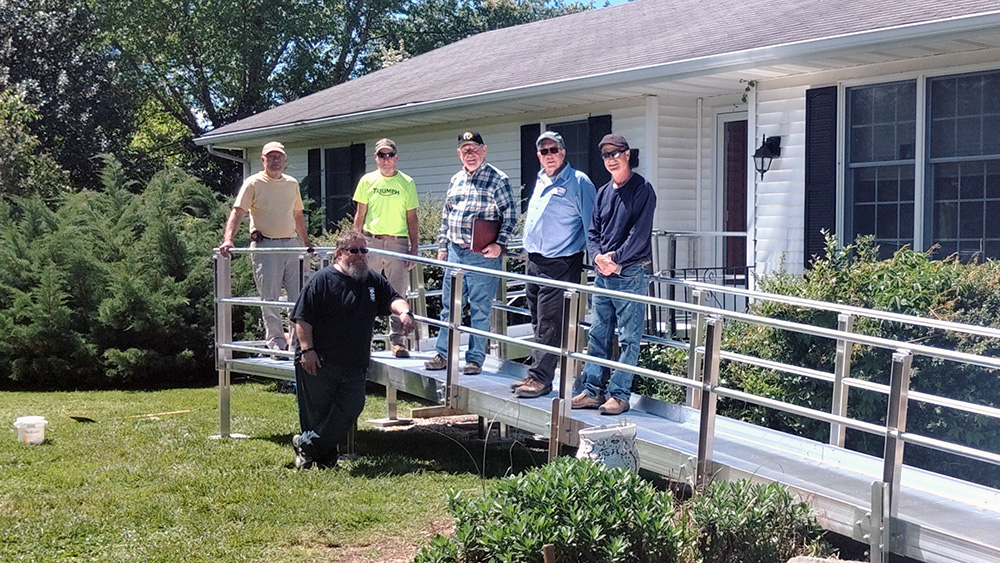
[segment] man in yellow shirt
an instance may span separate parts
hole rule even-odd
[[[374,155],[378,169],[363,176],[359,182],[353,198],[357,204],[353,227],[366,235],[369,247],[413,255],[417,254],[419,245],[417,212],[418,198],[415,184],[411,177],[397,170],[398,153],[395,141],[385,138],[376,142]],[[385,275],[395,291],[405,298],[409,289],[408,271],[414,264],[382,255],[372,254],[369,260],[371,270]],[[399,315],[393,314],[390,318],[390,340],[394,357],[409,357],[408,347],[405,340]]]
[[[245,215],[250,214],[251,248],[296,248],[300,243],[311,251],[299,185],[295,179],[283,173],[288,161],[282,143],[270,142],[263,146],[261,158],[264,170],[248,178],[241,187],[226,225],[224,239],[218,250],[224,256],[228,256],[236,233]],[[297,253],[256,253],[251,255],[255,283],[261,298],[267,301],[278,301],[283,287],[290,303],[297,300],[300,290],[300,273]],[[276,350],[286,350],[288,346],[279,308],[263,306],[262,311],[267,347]]]

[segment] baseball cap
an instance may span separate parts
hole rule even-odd
[[[618,134],[609,134],[604,136],[597,146],[599,150],[605,145],[611,145],[621,150],[629,150],[630,147],[624,137]]]
[[[395,142],[392,140],[387,138],[383,138],[376,142],[374,152],[377,153],[383,148],[388,148],[394,152],[398,152]]]
[[[541,142],[546,139],[551,140],[557,143],[564,149],[566,148],[565,143],[562,137],[559,133],[552,131],[546,131],[540,135],[536,141],[536,148],[539,147]]]
[[[271,152],[279,152],[286,155],[283,144],[279,142],[269,142],[263,146],[261,155],[265,156]]]
[[[466,131],[458,136],[458,146],[460,147],[468,143],[475,143],[481,145],[485,144],[482,137],[478,132],[472,131]]]

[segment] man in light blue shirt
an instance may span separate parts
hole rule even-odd
[[[589,228],[596,194],[595,187],[587,175],[572,168],[566,161],[566,151],[563,139],[557,132],[545,131],[536,142],[537,155],[542,166],[528,206],[523,241],[527,256],[526,275],[574,283],[580,283],[586,240],[586,233]],[[557,347],[561,346],[563,305],[563,289],[529,282],[526,287],[526,295],[531,315],[536,343]],[[533,360],[527,377],[512,386],[516,397],[531,398],[551,393],[558,356],[535,350],[532,355]]]

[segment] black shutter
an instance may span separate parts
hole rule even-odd
[[[520,131],[520,151],[521,155],[520,172],[522,186],[521,195],[521,213],[525,212],[536,182],[537,174],[540,169],[540,164],[537,156],[535,143],[541,132],[539,123],[521,125]]]
[[[833,233],[836,227],[836,186],[837,88],[833,86],[807,90],[806,95],[805,180],[804,263],[807,267],[813,256],[823,254],[825,243],[821,230],[826,230]]]
[[[588,118],[589,140],[588,152],[589,168],[589,176],[594,185],[599,188],[611,180],[611,175],[606,170],[597,145],[604,136],[612,132],[612,122],[611,115],[601,115]]]
[[[353,199],[353,188],[356,187],[361,178],[365,174],[366,168],[366,151],[365,144],[351,144],[350,149],[351,175],[352,180],[351,185],[351,195]]]
[[[307,175],[301,184],[305,191],[305,196],[320,204],[322,192],[321,180],[322,166],[322,155],[320,149],[310,149],[308,152],[308,162]]]

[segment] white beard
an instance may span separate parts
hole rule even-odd
[[[366,278],[369,272],[369,268],[367,264],[361,263],[350,263],[346,264],[341,264],[340,267],[341,271],[350,277],[358,281],[360,281]]]

